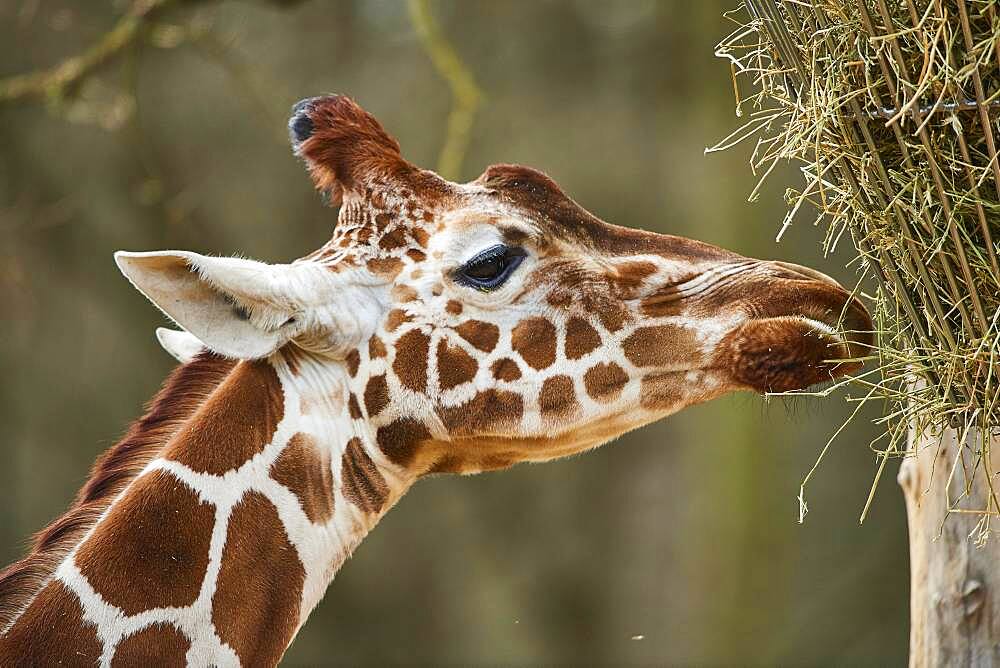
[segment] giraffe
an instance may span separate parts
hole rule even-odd
[[[181,361],[138,421],[99,459],[69,510],[37,535],[27,556],[0,573],[0,662],[4,665],[275,665],[349,554],[417,479],[435,473],[469,474],[576,454],[683,408],[734,391],[768,392],[801,388],[856,370],[870,342],[871,320],[863,305],[832,279],[814,270],[785,262],[755,260],[694,240],[613,226],[585,211],[543,173],[520,165],[494,165],[469,184],[452,183],[403,159],[398,144],[375,119],[345,95],[305,99],[293,107],[289,127],[293,150],[339,215],[331,240],[315,251],[286,265],[180,251],[115,253],[117,264],[130,282],[183,330],[156,332],[163,346]]]

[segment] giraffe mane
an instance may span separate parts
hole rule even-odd
[[[51,578],[56,568],[100,518],[109,505],[161,450],[170,438],[227,376],[237,362],[204,351],[189,362],[178,367],[168,376],[160,390],[148,404],[144,415],[133,423],[121,440],[102,454],[95,463],[86,482],[67,511],[35,535],[27,556],[0,571],[0,633],[5,632]]]

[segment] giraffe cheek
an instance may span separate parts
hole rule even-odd
[[[684,326],[670,324],[666,325],[640,327],[623,341],[623,351],[628,360],[638,368],[652,368],[658,371],[668,371],[685,370],[700,365],[703,356],[701,344],[698,342],[697,333],[694,329]]]
[[[437,355],[439,384],[440,390],[445,391],[469,383],[474,379],[479,367],[478,362],[464,350],[457,346],[450,345],[446,339],[442,339],[437,346]]]

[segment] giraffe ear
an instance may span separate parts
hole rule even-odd
[[[178,361],[183,364],[189,362],[206,349],[204,343],[192,334],[182,330],[175,330],[159,326],[155,331],[156,337],[161,346],[167,352]]]
[[[120,251],[114,255],[118,266],[134,286],[168,316],[212,351],[228,357],[250,359],[266,356],[280,347],[298,333],[296,315],[298,309],[289,289],[289,265],[270,265],[246,259],[209,257],[190,252],[174,251],[133,253]]]
[[[288,125],[291,144],[295,154],[303,159],[317,188],[328,195],[330,204],[334,207],[340,203],[345,192],[363,192],[366,186],[376,182],[389,181],[414,168],[401,157],[399,143],[385,131],[377,120],[348,97],[340,95],[327,95],[302,100],[294,105]]]

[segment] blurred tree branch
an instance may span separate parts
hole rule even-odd
[[[178,4],[178,0],[139,0],[131,5],[129,9],[113,28],[82,53],[67,59],[53,68],[0,79],[0,103],[39,98],[46,100],[56,100],[63,97],[86,77],[123,53],[140,35],[145,24],[168,7]]]
[[[430,11],[427,0],[408,0],[411,21],[435,68],[446,81],[452,91],[453,103],[448,120],[447,135],[438,160],[437,172],[446,178],[455,179],[459,177],[463,159],[467,149],[472,124],[483,96],[472,75],[462,61],[453,47],[444,36]]]
[[[0,104],[12,102],[37,99],[54,102],[69,96],[87,77],[122,55],[143,36],[145,27],[166,10],[174,6],[204,4],[211,0],[135,0],[113,28],[80,54],[71,57],[51,68],[0,79]],[[303,0],[270,0],[271,4],[282,7],[294,6]]]
[[[175,7],[209,4],[215,0],[134,0],[125,13],[110,30],[84,51],[50,68],[0,79],[0,104],[38,100],[54,106],[73,96],[89,77],[126,54],[143,39],[148,30],[164,12]],[[447,178],[458,178],[468,145],[472,125],[483,96],[473,77],[451,44],[442,33],[430,10],[428,0],[408,0],[411,23],[435,68],[449,86],[453,100],[447,123],[447,134],[439,156],[437,171]],[[198,45],[203,52],[216,58],[220,58],[220,44],[201,40]],[[265,0],[271,4],[285,9],[305,0]],[[227,71],[233,69],[232,63],[226,62]]]

